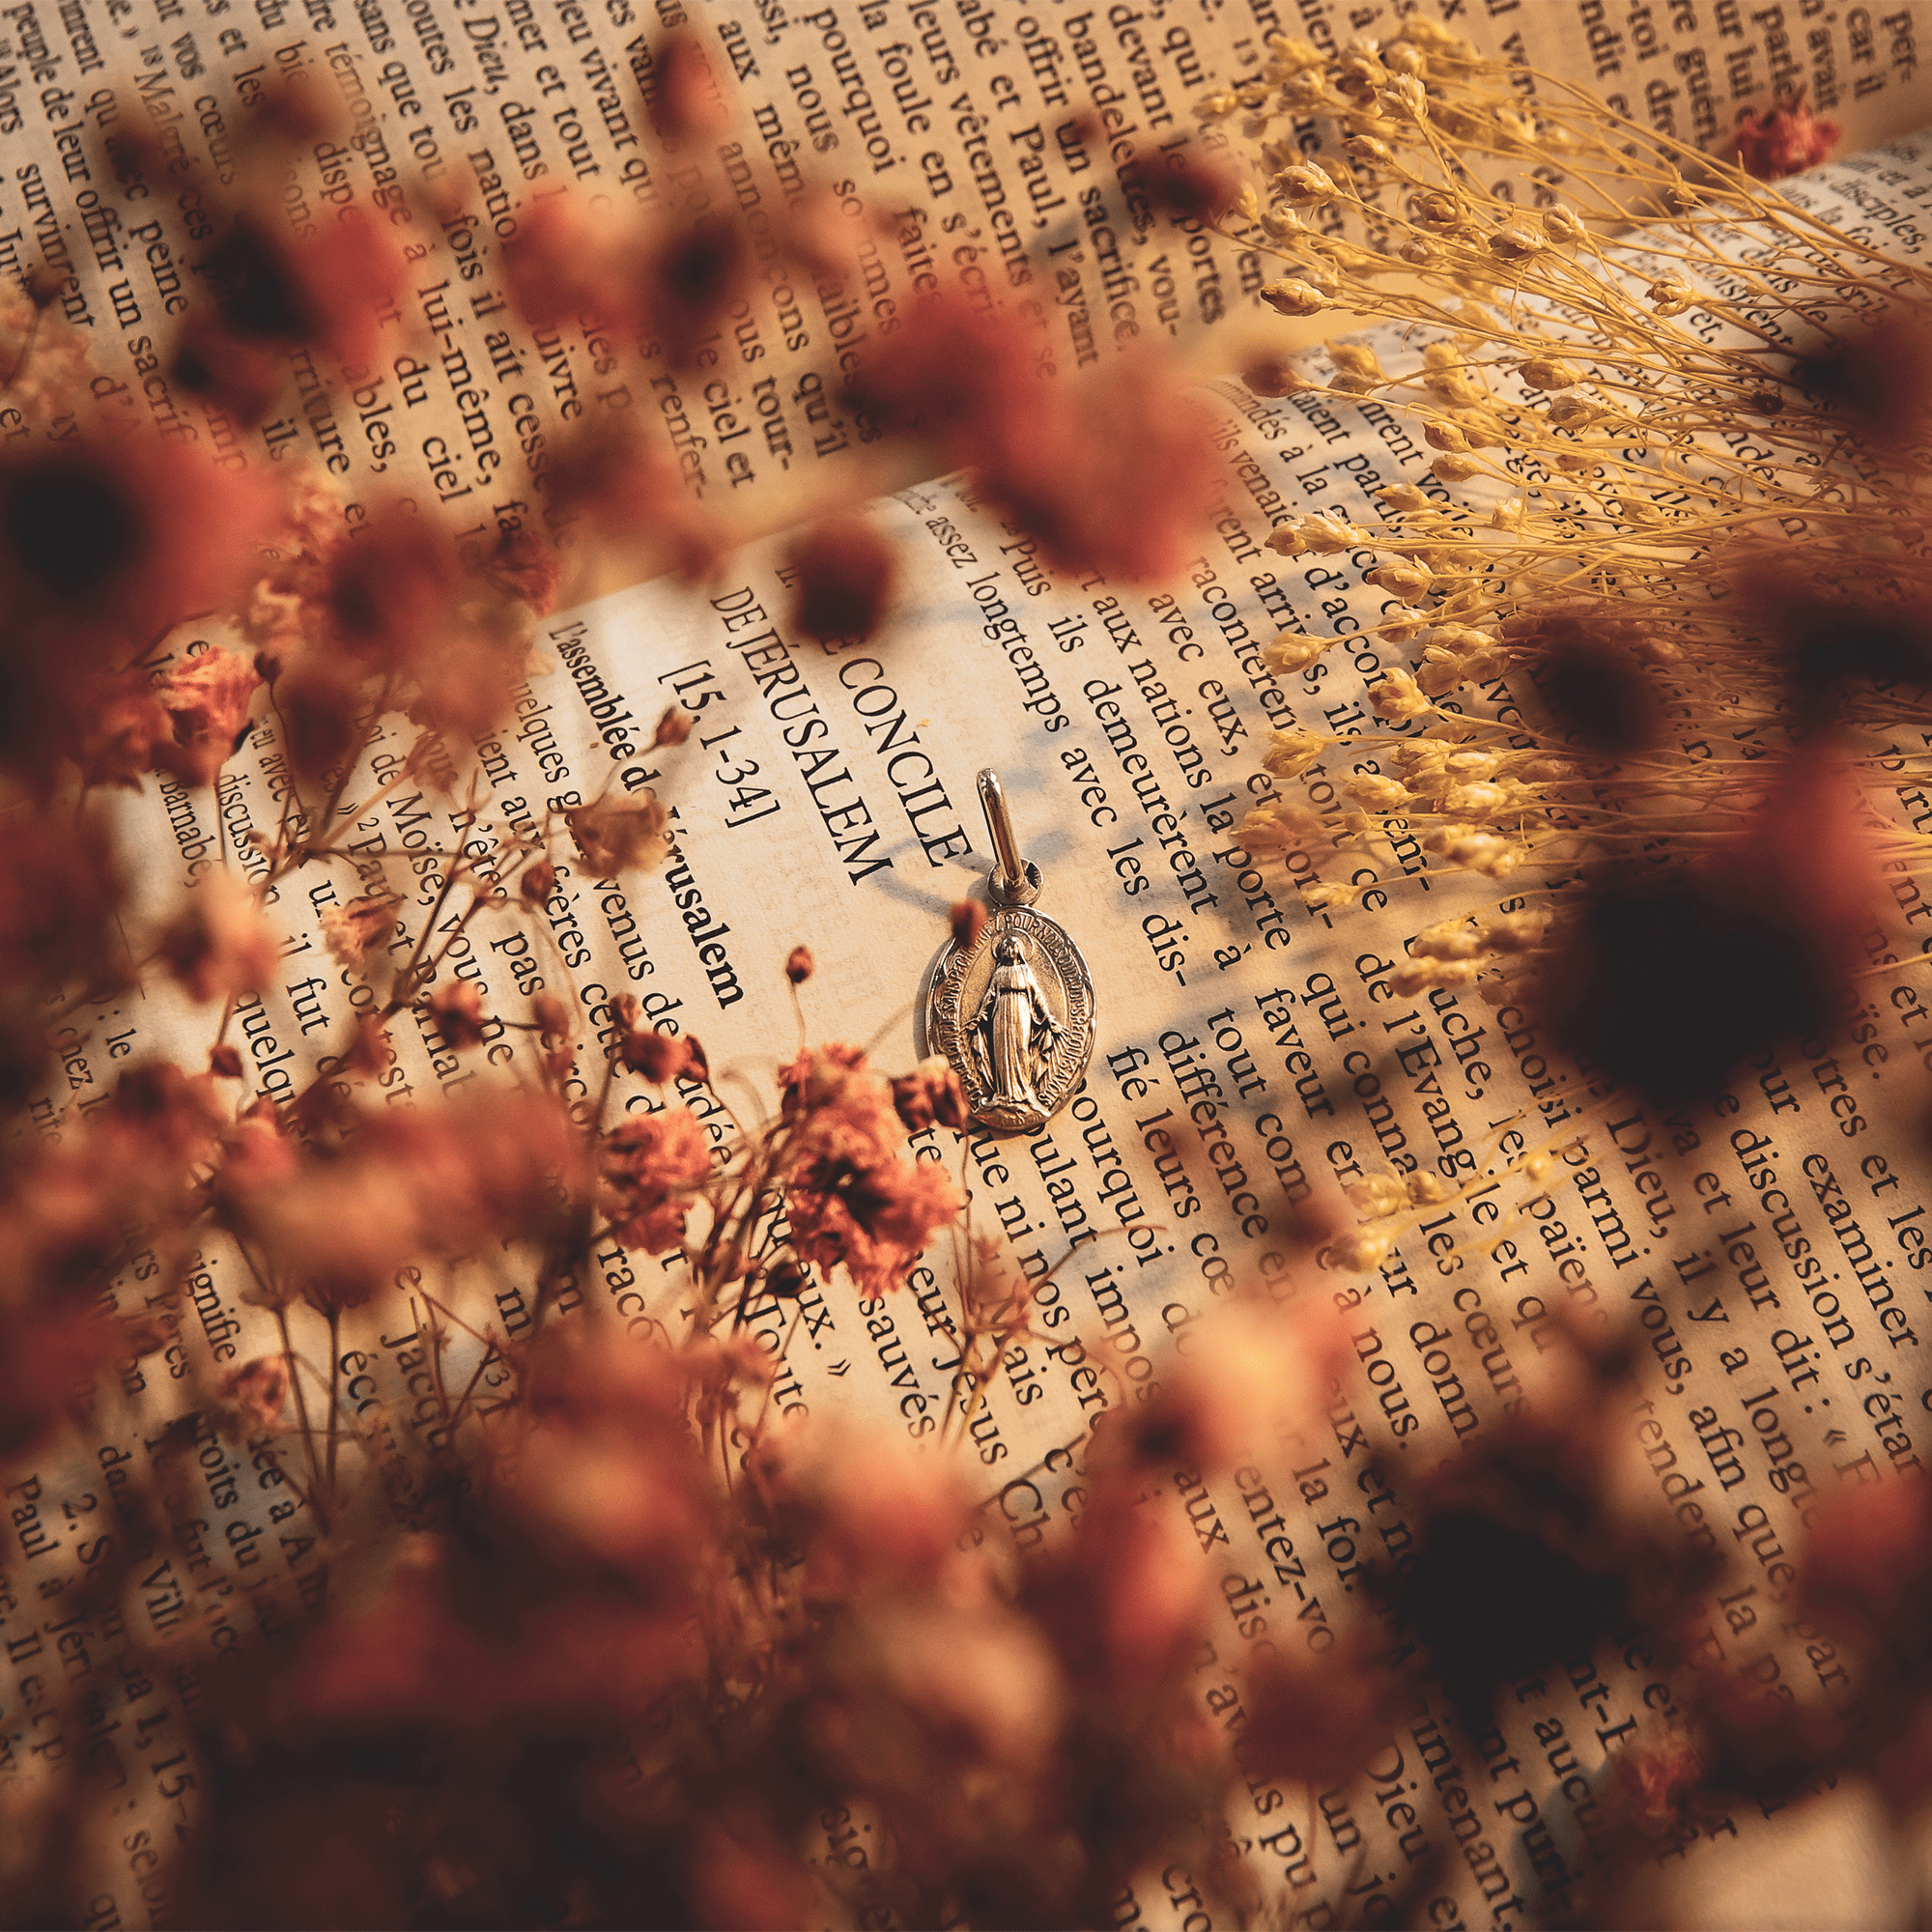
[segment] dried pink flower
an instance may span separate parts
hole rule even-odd
[[[664,712],[655,729],[652,740],[653,749],[681,745],[689,739],[693,728],[693,716],[682,704],[674,702]]]
[[[158,947],[159,956],[194,1000],[204,1001],[258,992],[270,981],[280,955],[280,944],[263,921],[253,894],[219,869],[204,875],[183,912],[163,930]]]
[[[625,1065],[655,1084],[665,1084],[681,1076],[690,1066],[689,1044],[684,1038],[653,1029],[645,1029],[629,1033],[620,1045],[620,1056]]]
[[[236,1418],[244,1434],[258,1434],[278,1426],[288,1398],[290,1377],[287,1359],[281,1355],[262,1356],[227,1371],[217,1387],[220,1399],[235,1409]]]
[[[191,785],[210,784],[238,746],[255,693],[264,682],[252,662],[232,652],[213,650],[196,655],[169,670],[156,688],[156,696],[172,721],[172,737],[156,745],[154,755],[157,764]]]
[[[372,949],[397,935],[400,929],[397,898],[362,895],[340,907],[327,908],[321,919],[326,945],[332,958],[353,972],[362,969]]]
[[[983,905],[974,900],[963,900],[954,904],[950,915],[952,943],[963,951],[970,951],[978,942],[984,929],[988,916]]]
[[[850,513],[829,517],[810,526],[792,549],[790,562],[797,575],[793,620],[804,632],[825,642],[839,639],[863,640],[876,632],[892,594],[897,569],[894,548],[870,521]]]
[[[486,1037],[482,994],[474,982],[468,980],[458,980],[438,989],[428,1000],[428,1009],[443,1039],[451,1048],[460,1049],[482,1044]]]
[[[569,830],[586,863],[598,876],[612,877],[624,869],[653,869],[663,864],[670,849],[665,831],[668,814],[654,793],[646,790],[570,810],[566,815]]]
[[[970,1122],[958,1076],[944,1056],[934,1055],[920,1064],[913,1073],[895,1078],[892,1083],[895,1113],[910,1134],[922,1132],[935,1124],[963,1132]]]
[[[680,1243],[691,1200],[712,1174],[712,1160],[703,1126],[687,1107],[627,1120],[605,1138],[601,1169],[614,1238],[626,1246],[640,1247],[652,1254],[663,1253]]]
[[[1802,95],[1790,101],[1741,119],[1732,136],[1738,164],[1757,180],[1775,182],[1804,171],[1828,159],[1842,132],[1837,123],[1816,119]]]

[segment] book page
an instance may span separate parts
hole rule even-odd
[[[1407,942],[1451,910],[1495,907],[1490,882],[1433,871],[1421,854],[1367,884],[1363,911],[1311,915],[1288,874],[1257,863],[1236,837],[1247,807],[1272,790],[1259,753],[1270,727],[1379,737],[1367,695],[1406,659],[1367,640],[1307,687],[1262,666],[1259,648],[1280,628],[1367,632],[1381,594],[1351,558],[1285,563],[1261,547],[1273,525],[1318,501],[1368,521],[1377,489],[1427,456],[1388,413],[1260,399],[1226,381],[1208,386],[1226,463],[1213,540],[1159,592],[1055,571],[978,501],[970,478],[902,481],[873,513],[904,570],[886,629],[868,645],[824,647],[789,621],[782,540],[742,554],[715,583],[661,581],[556,614],[538,640],[553,664],[474,749],[484,790],[394,783],[415,733],[378,746],[351,800],[356,843],[409,891],[394,944],[440,949],[443,981],[467,981],[504,1025],[459,1049],[424,1014],[393,1028],[378,1079],[396,1106],[519,1076],[540,1049],[526,1018],[539,993],[566,1000],[587,1099],[624,993],[773,1104],[772,1076],[797,1036],[782,961],[795,944],[817,960],[802,994],[810,1037],[871,1042],[880,1065],[909,1065],[921,1044],[915,1009],[952,907],[982,888],[990,856],[974,795],[981,766],[1001,772],[1044,910],[1073,938],[1095,982],[1096,1042],[1084,1089],[1040,1133],[1012,1139],[932,1130],[919,1151],[966,1176],[983,1233],[1037,1293],[1038,1333],[1010,1350],[971,1430],[990,1535],[1036,1548],[1074,1520],[1081,1454],[1098,1417],[1133,1410],[1237,1284],[1340,1302],[1350,1360],[1327,1391],[1327,1435],[1260,1445],[1239,1480],[1174,1468],[1170,1490],[1229,1605],[1203,1707],[1233,1725],[1249,1657],[1263,1642],[1311,1657],[1386,1616],[1366,1564],[1401,1574],[1429,1469],[1484,1440],[1557,1350],[1558,1310],[1639,1333],[1629,1453],[1689,1548],[1717,1547],[1744,1565],[1710,1641],[1741,1666],[1829,1703],[1843,1665],[1778,1613],[1807,1515],[1835,1488],[1917,1472],[1922,1378],[1909,1289],[1918,1210],[1914,1098],[1921,1005],[1887,991],[1858,1060],[1825,1044],[1797,1060],[1766,1062],[1709,1108],[1585,1112],[1599,1096],[1515,1010],[1469,997],[1402,1000],[1392,985]],[[187,1741],[198,1673],[327,1600],[315,1521],[224,1451],[198,1464],[200,1490],[165,1525],[122,1520],[119,1534],[156,1536],[137,1603],[83,1630],[42,1610],[152,1465],[172,1385],[195,1364],[243,1361],[281,1346],[218,1244],[197,1258],[169,1346],[99,1391],[95,1462],[25,1470],[11,1498],[7,1776],[35,1776],[36,1750],[93,1750],[133,1781],[137,1815],[180,1822],[165,1771]],[[1606,1767],[1671,1680],[1642,1653],[1594,1652],[1520,1690],[1506,1728],[1460,1733],[1443,1710],[1412,1711],[1362,1786],[1317,1796],[1264,1783],[1230,1825],[1257,1872],[1306,1923],[1359,1911],[1350,1890],[1437,1870],[1442,1925],[1559,1918],[1592,1857]],[[252,464],[303,456],[351,492],[404,486],[456,515],[536,516],[533,452],[507,458],[519,397],[546,435],[628,388],[632,405],[660,381],[645,361],[607,373],[594,328],[498,367],[485,270],[464,286],[462,244],[438,223],[413,300],[351,412],[309,388],[234,450]],[[104,381],[128,381],[129,408],[218,446],[233,432],[140,365],[193,250],[170,239],[202,189],[97,172],[89,126],[18,132],[19,249],[68,247]],[[923,1441],[961,1400],[942,1254],[908,1293],[863,1300],[847,1281],[755,1313],[780,1411],[858,1416]],[[401,103],[419,78],[488,97],[486,53],[521,23],[409,14],[115,27],[160,75],[152,116],[218,169],[214,131],[189,116],[203,76],[182,71],[233,32],[232,69],[300,42],[303,61],[389,93],[396,124],[429,121],[451,169],[470,161],[450,127]],[[674,854],[657,873],[597,878],[560,867],[537,925],[490,916],[438,939],[447,855],[641,778],[675,807]],[[355,889],[303,877],[270,909],[287,952],[275,988],[239,1019],[249,1092],[279,1100],[350,1047],[360,995],[319,923]],[[166,783],[128,807],[129,864],[153,907],[228,863],[243,873],[292,794],[286,745],[261,727],[213,790]],[[349,1335],[335,1368],[367,1429],[344,1450],[382,1473],[383,1505],[403,1524],[435,1459],[412,1382],[423,1373],[421,1328]],[[155,1050],[205,1054],[209,1025],[151,975],[128,1002],[76,1015],[62,1070],[34,1111],[51,1140]],[[1410,1161],[1446,1194],[1362,1276],[1313,1268],[1303,1226],[1343,1189]],[[97,1738],[36,1725],[51,1662],[193,1632],[209,1662],[103,1690]],[[846,290],[801,308],[816,360],[778,390],[789,451],[809,476],[862,447],[826,447]],[[566,1304],[676,1331],[677,1265],[610,1249]],[[1918,150],[1872,158],[1847,176],[1873,222],[1922,185]],[[1151,1873],[1120,1906],[1121,1924],[1187,1925],[1186,1873]],[[1733,1816],[1664,1856],[1687,1871],[1751,1851],[1772,1821]],[[469,414],[505,464],[460,469],[445,487],[425,446]],[[979,147],[963,155],[953,207],[1002,249]],[[837,51],[804,14],[779,28],[759,19],[821,84]],[[516,1340],[529,1308],[514,1283],[467,1305],[497,1339]],[[103,1877],[115,1919],[148,1923],[148,1872]],[[1212,320],[1212,283],[1189,256],[1176,337]],[[727,1150],[730,1113],[695,1083],[684,1094]],[[566,8],[519,61],[555,54],[575,39]],[[1192,83],[1172,22],[1150,70]],[[648,752],[668,706],[693,721],[685,745]],[[1126,293],[1166,334],[1157,275]],[[1352,775],[1339,758],[1306,777],[1312,797]],[[762,425],[747,443],[763,489],[774,461]],[[1828,1283],[1798,1273],[1787,1242],[1808,1242]],[[1004,72],[1044,117],[1049,82]],[[138,1264],[115,1291],[126,1313],[145,1298]]]
[[[863,1296],[841,1273],[750,1312],[781,1414],[850,1417],[920,1443],[962,1420],[987,1534],[1024,1553],[1071,1529],[1094,1429],[1133,1413],[1183,1369],[1190,1332],[1240,1291],[1336,1309],[1345,1349],[1294,1438],[1260,1441],[1228,1478],[1175,1464],[1162,1479],[1229,1613],[1199,1664],[1203,1708],[1236,1730],[1251,1665],[1273,1648],[1315,1662],[1359,1629],[1401,1650],[1396,1586],[1417,1558],[1439,1465],[1483,1447],[1561,1360],[1566,1325],[1627,1338],[1635,1362],[1618,1477],[1685,1556],[1723,1556],[1701,1652],[1829,1710],[1854,1689],[1842,1659],[1788,1612],[1803,1531],[1835,1492],[1922,1474],[1919,1087],[1924,1004],[1906,977],[1880,979],[1853,1038],[1756,1057],[1720,1094],[1667,1115],[1601,1091],[1521,1009],[1441,988],[1405,998],[1395,978],[1422,927],[1510,903],[1509,888],[1410,849],[1369,870],[1357,910],[1310,912],[1287,869],[1242,848],[1241,816],[1278,787],[1259,764],[1268,730],[1296,724],[1343,742],[1295,782],[1320,807],[1396,741],[1370,697],[1406,653],[1373,637],[1386,594],[1362,579],[1370,554],[1284,560],[1262,547],[1269,529],[1312,502],[1373,527],[1378,488],[1424,469],[1426,450],[1385,408],[1306,397],[1268,401],[1223,381],[1203,392],[1225,458],[1211,538],[1166,590],[1057,572],[958,475],[904,488],[872,512],[903,573],[889,621],[869,642],[820,644],[791,623],[784,544],[758,546],[701,590],[648,582],[544,622],[554,668],[527,681],[508,725],[478,740],[474,802],[411,781],[361,809],[346,849],[404,891],[391,950],[440,945],[438,983],[473,985],[491,1018],[482,1042],[453,1046],[423,1007],[393,1024],[379,1089],[404,1109],[534,1076],[538,995],[564,1001],[587,1108],[626,993],[658,1027],[701,1037],[716,1079],[678,1085],[721,1152],[764,1106],[798,1033],[783,962],[802,944],[816,962],[800,994],[808,1040],[847,1040],[896,1071],[923,1050],[919,1000],[959,900],[984,895],[990,854],[974,775],[998,770],[1046,913],[1084,953],[1094,982],[1095,1047],[1071,1102],[1035,1133],[925,1131],[913,1151],[960,1174],[1001,1267],[1035,1284],[1031,1329],[963,1418],[955,1249],[933,1249],[901,1293]],[[1282,1915],[1315,1924],[1425,1873],[1434,1923],[1525,1923],[1566,1918],[1606,1842],[1616,1754],[1672,1704],[1673,1666],[1613,1644],[1522,1674],[1487,1732],[1433,1699],[1404,1713],[1368,1780],[1313,1795],[1259,1779],[1229,1829]],[[170,1523],[123,1629],[88,1628],[88,1645],[197,1632],[210,1662],[107,1699],[166,1762],[196,1677],[250,1632],[285,1631],[327,1592],[316,1523],[270,1483],[246,1492],[214,1453],[198,1505]],[[281,1346],[232,1250],[200,1253],[170,1345],[98,1392],[99,1464],[33,1469],[15,1487],[24,1576],[43,1589],[87,1561],[71,1510],[106,1509],[160,1450],[171,1377]],[[450,858],[643,780],[673,809],[668,864],[609,878],[564,863],[533,920],[487,909],[465,923],[439,894]],[[279,1100],[347,1055],[367,988],[317,923],[345,895],[305,868],[270,909],[287,948],[277,984],[237,1015],[248,1091]],[[383,1508],[416,1521],[434,1415],[414,1400],[432,1293],[499,1342],[527,1331],[526,1292],[461,1275],[410,1294],[412,1326],[341,1337],[359,1422],[342,1454],[384,1474]],[[273,724],[261,725],[213,793],[169,787],[128,810],[130,866],[161,901],[274,820],[291,780]],[[61,1079],[35,1110],[50,1138],[103,1100],[120,1063],[165,1045],[192,1065],[211,1024],[151,972],[133,1001],[76,1018]],[[682,1264],[611,1246],[557,1302],[678,1335]],[[1371,1267],[1316,1266],[1307,1235],[1353,1185],[1430,1183]],[[1924,143],[1906,143],[1804,188],[1821,207],[1867,222],[1930,185]],[[1660,1848],[1660,1886],[1756,1859],[1778,1828],[1755,1805]],[[1118,1901],[1121,1924],[1184,1925],[1189,1875],[1169,1869]],[[1348,637],[1312,676],[1272,676],[1259,651],[1282,628]],[[25,1706],[55,1635],[19,1596],[6,1631]],[[348,798],[393,781],[416,734],[399,724]],[[648,752],[649,724],[671,704],[693,721],[685,745]],[[641,1077],[616,1074],[611,1113],[660,1105]],[[114,1880],[122,1922],[143,1922],[139,1888]],[[166,1815],[158,1778],[134,1785],[136,1805]],[[141,1306],[140,1266],[116,1285],[124,1313]]]
[[[845,398],[857,350],[899,332],[921,298],[951,291],[1030,330],[1042,375],[1075,375],[1150,346],[1187,355],[1211,373],[1240,365],[1248,333],[1216,326],[1255,315],[1266,267],[1172,205],[1178,167],[1203,145],[1191,99],[1260,68],[1269,33],[1312,36],[1319,45],[1390,30],[1402,15],[1386,3],[1059,8],[842,0],[835,5],[548,0],[460,7],[439,0],[261,0],[242,13],[224,0],[72,0],[14,15],[0,48],[0,130],[12,158],[0,271],[47,277],[127,417],[242,464],[315,465],[351,504],[405,496],[476,532],[538,529],[571,550],[573,514],[554,494],[557,467],[597,428],[633,430],[726,531],[762,531],[923,475],[932,465],[892,443]],[[1920,7],[1815,15],[1705,0],[1612,9],[1592,0],[1517,4],[1441,10],[1479,47],[1604,93],[1637,124],[1719,151],[1740,113],[1799,93],[1843,127],[1846,152],[1910,128],[1922,115]],[[352,362],[310,348],[277,354],[278,391],[258,421],[185,381],[172,338],[214,293],[210,264],[243,208],[298,252],[359,214],[401,252],[392,302]],[[746,256],[742,285],[680,346],[606,301],[530,327],[518,311],[513,258],[567,204],[596,216],[589,234],[651,245],[721,222]],[[692,39],[707,131],[666,135],[659,63],[672,33]],[[253,172],[263,105],[298,85],[328,126]],[[596,583],[663,568],[670,554],[640,537],[633,553],[581,565]],[[1324,132],[1310,120],[1296,139],[1321,153]]]

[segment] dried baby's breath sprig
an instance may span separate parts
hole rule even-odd
[[[1370,675],[1368,701],[1385,733],[1350,743],[1354,778],[1302,802],[1326,747],[1310,733],[1276,732],[1264,760],[1281,789],[1241,827],[1253,851],[1293,853],[1304,902],[1326,912],[1352,902],[1365,876],[1467,871],[1521,887],[1511,919],[1610,890],[1634,855],[1690,870],[1706,903],[1758,903],[1765,888],[1739,857],[1744,841],[1815,789],[1823,726],[1835,771],[1898,786],[1929,777],[1932,570],[1922,508],[1932,404],[1922,349],[1932,272],[1883,254],[1737,166],[1633,126],[1581,89],[1482,56],[1437,24],[1412,17],[1388,41],[1325,53],[1277,36],[1257,79],[1199,104],[1251,155],[1255,189],[1222,229],[1280,267],[1264,297],[1293,315],[1330,307],[1402,326],[1402,333],[1330,344],[1294,372],[1307,395],[1373,399],[1416,446],[1406,478],[1378,488],[1371,531],[1335,503],[1277,527],[1268,548],[1289,557],[1349,554],[1389,599],[1378,636],[1416,655]],[[1405,991],[1476,983],[1499,1001],[1524,995],[1572,943],[1555,929],[1485,924],[1416,947],[1396,980]],[[1918,836],[1876,823],[1861,836],[1856,876],[1925,864]],[[1321,676],[1324,639],[1292,630],[1263,650],[1277,677]],[[1348,160],[1309,159],[1286,131],[1313,115]],[[1825,808],[1834,823],[1858,810],[1839,783]],[[1812,869],[1788,853],[1787,889]]]

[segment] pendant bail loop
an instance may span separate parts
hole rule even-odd
[[[1004,790],[997,773],[988,767],[978,774],[978,787],[997,861],[988,877],[988,894],[996,904],[1009,906],[1032,904],[1041,891],[1041,876],[1037,864],[1022,861],[1012,830]]]

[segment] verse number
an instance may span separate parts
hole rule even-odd
[[[782,802],[768,789],[749,782],[760,772],[757,760],[743,756],[733,764],[730,753],[721,753],[715,777],[728,791],[725,824],[728,829],[736,829],[780,810]],[[741,727],[734,726],[713,737],[699,740],[707,750],[739,735]]]

